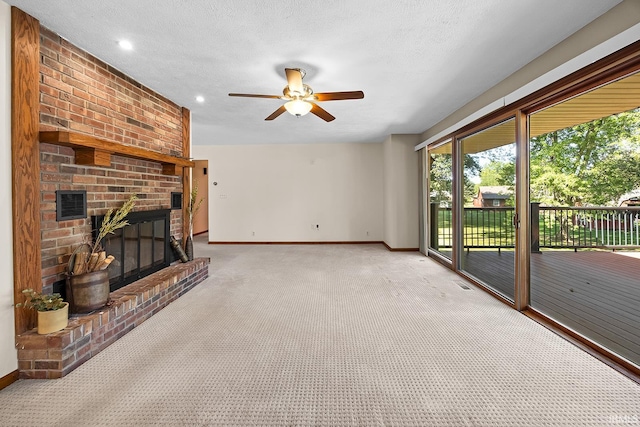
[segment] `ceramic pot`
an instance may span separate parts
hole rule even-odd
[[[38,321],[37,322],[37,334],[47,334],[58,331],[68,326],[69,303],[65,302],[63,308],[57,310],[47,311],[38,311],[37,314]]]

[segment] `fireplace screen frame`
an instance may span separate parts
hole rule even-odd
[[[126,218],[129,224],[104,238],[102,245],[108,254],[114,254],[117,260],[109,267],[110,277],[110,293],[153,273],[169,266],[172,261],[172,254],[170,246],[170,226],[171,220],[169,208],[157,210],[133,212],[128,214]],[[146,229],[150,223],[150,228],[152,233],[150,237],[151,245],[151,264],[141,269],[141,224],[147,224]],[[105,215],[92,216],[92,232],[95,239]],[[134,249],[132,251],[131,238],[128,244],[125,237],[134,229],[137,237],[137,245],[133,245]],[[160,230],[165,235],[161,247],[157,247]],[[164,258],[156,259],[155,255],[160,248],[164,253]],[[155,226],[155,222],[164,220],[164,225],[161,230]],[[131,268],[131,263],[135,258],[135,266]]]

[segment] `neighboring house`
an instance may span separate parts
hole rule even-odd
[[[618,206],[622,207],[635,206],[640,206],[640,188],[639,188],[625,194],[620,197],[618,202]]]
[[[513,189],[508,186],[480,186],[478,192],[477,196],[474,197],[473,202],[473,207],[502,207],[506,206],[506,201],[513,196]]]

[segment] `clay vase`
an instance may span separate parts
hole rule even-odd
[[[65,328],[68,324],[69,307],[69,303],[65,302],[63,308],[57,310],[45,311],[37,311],[37,334],[47,334],[58,331]]]
[[[193,241],[191,236],[188,236],[185,243],[185,250],[188,260],[191,261],[194,259]]]

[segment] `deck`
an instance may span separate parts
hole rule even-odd
[[[616,252],[594,251],[545,251],[531,255],[531,306],[541,312],[609,349],[639,366],[640,364],[640,258]],[[514,267],[514,252],[509,251],[472,250],[464,254],[463,261],[465,270],[507,296],[513,296]]]

